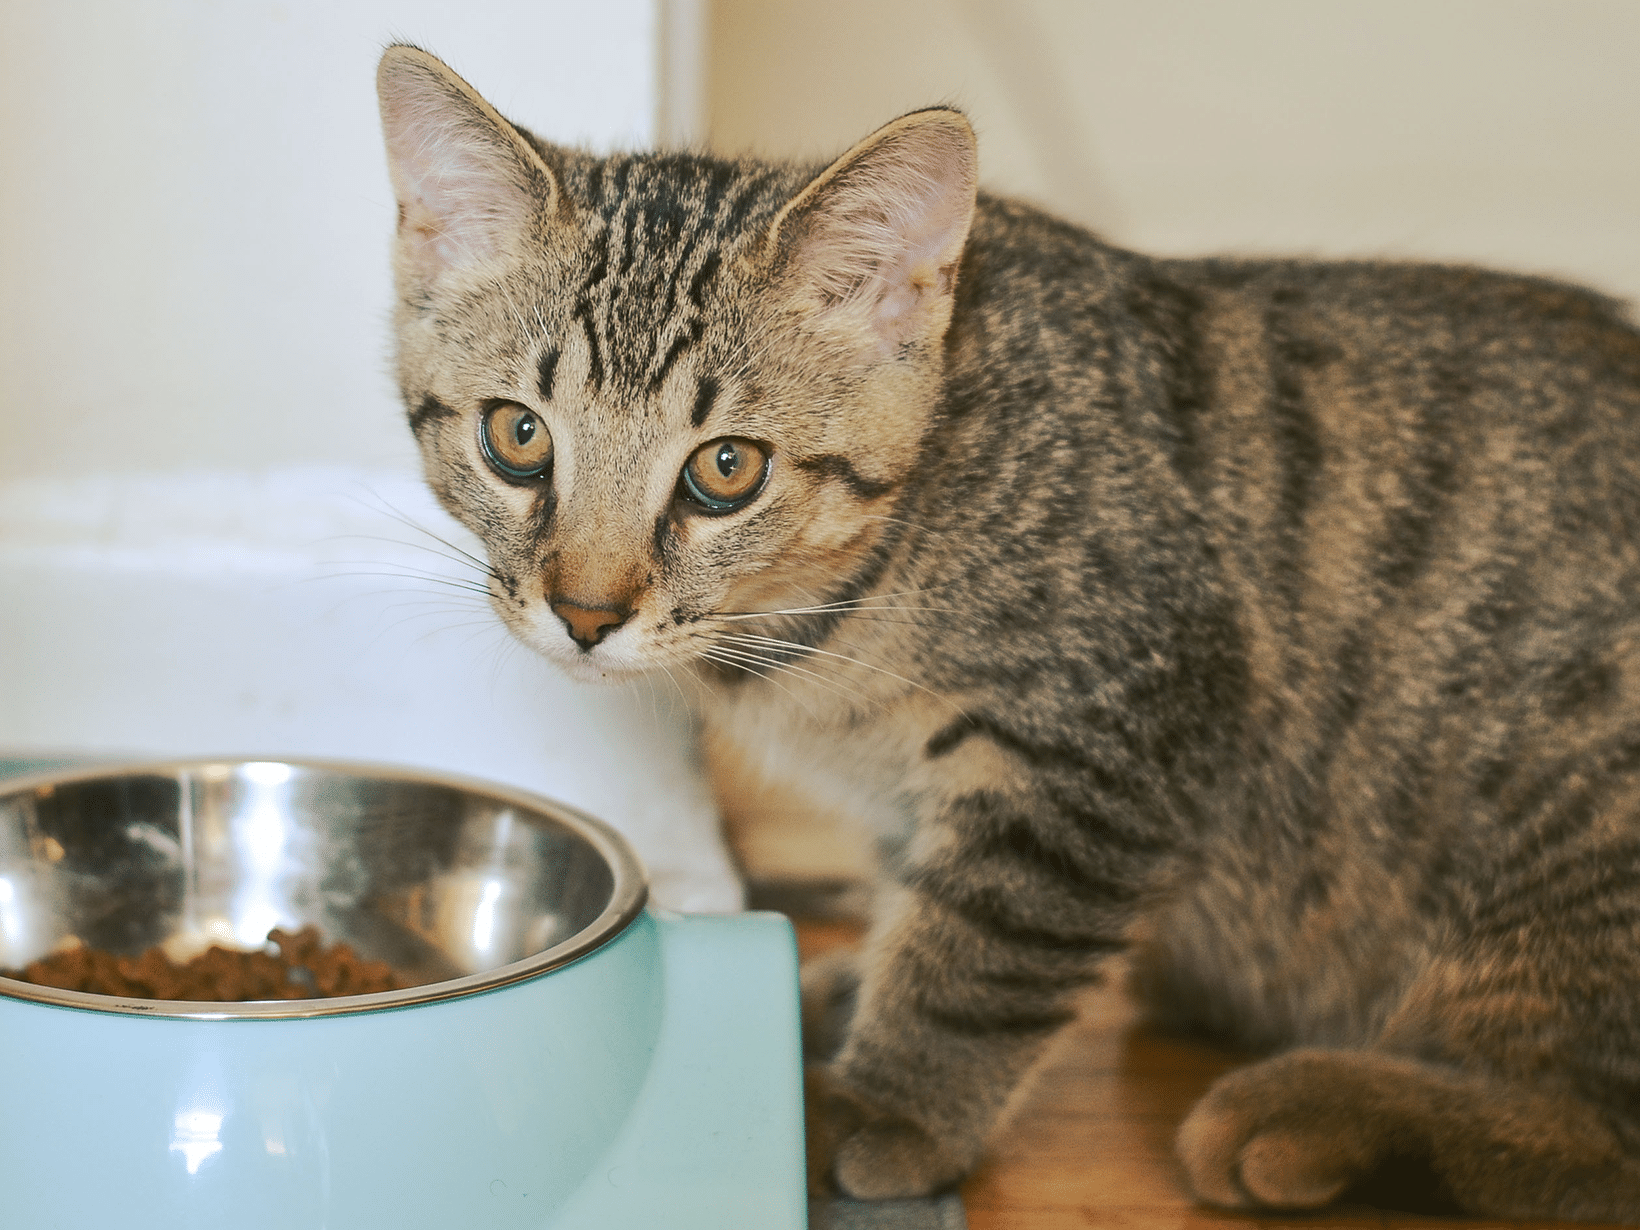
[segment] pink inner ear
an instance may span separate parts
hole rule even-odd
[[[925,212],[919,232],[906,236],[907,244],[879,270],[883,288],[872,318],[881,332],[896,345],[912,336],[921,325],[921,310],[952,292],[956,263],[968,225],[968,209],[951,210],[949,197],[942,196]]]
[[[798,259],[824,313],[847,315],[866,325],[883,348],[892,349],[916,336],[927,325],[929,312],[949,293],[971,217],[974,197],[972,148],[965,136],[944,124],[924,124],[868,150],[820,191]]]
[[[509,137],[467,99],[418,71],[408,68],[382,81],[382,113],[390,170],[401,211],[401,240],[410,246],[415,264],[428,276],[481,261],[496,253],[526,226],[533,203],[522,183],[525,176]]]

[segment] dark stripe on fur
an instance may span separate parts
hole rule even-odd
[[[1457,488],[1457,467],[1451,423],[1461,413],[1471,390],[1469,382],[1448,363],[1439,366],[1431,380],[1431,399],[1421,405],[1410,463],[1402,474],[1402,502],[1387,513],[1384,540],[1376,553],[1378,579],[1391,588],[1404,588],[1424,572],[1434,540],[1436,523]]]
[[[1271,309],[1266,315],[1266,332],[1270,342],[1269,391],[1268,411],[1280,457],[1281,476],[1279,486],[1280,523],[1277,531],[1287,565],[1276,569],[1274,577],[1290,609],[1297,609],[1299,565],[1304,549],[1303,528],[1323,459],[1317,426],[1309,408],[1300,372],[1325,360],[1328,353],[1292,334],[1286,306],[1303,302],[1303,293],[1282,287],[1271,294],[1272,302],[1282,305]]]
[[[532,505],[530,531],[535,540],[543,542],[550,539],[558,502],[555,485],[549,481],[541,490]]]
[[[1614,696],[1619,679],[1619,672],[1613,663],[1601,655],[1611,652],[1609,646],[1584,646],[1555,668],[1543,686],[1543,703],[1547,714],[1558,719],[1565,718],[1581,710],[1602,705]]]
[[[670,513],[664,512],[656,518],[652,534],[652,546],[654,557],[660,564],[665,562],[673,531]]]
[[[583,302],[574,309],[573,318],[582,326],[589,353],[588,383],[595,389],[601,388],[604,378],[604,367],[598,343],[590,304]]]
[[[556,347],[549,346],[540,357],[537,370],[538,380],[538,390],[542,399],[548,401],[552,400],[555,371],[560,356]]]
[[[990,988],[1027,995],[1040,995],[1061,990],[1071,981],[1085,982],[1086,978],[1074,978],[1066,971],[1075,971],[1077,966],[1050,962],[1047,967],[1000,970],[979,969],[973,974],[976,981]]]
[[[881,481],[868,479],[858,473],[847,458],[837,454],[825,454],[813,457],[795,459],[793,463],[798,469],[842,482],[858,499],[869,500],[880,498],[895,489],[898,481]]]
[[[775,176],[773,172],[763,172],[750,179],[735,200],[721,226],[721,233],[732,238],[738,236],[743,229],[750,213],[761,197],[765,188]]]
[[[678,253],[667,282],[663,315],[670,316],[676,309],[679,283],[684,271],[694,259],[696,251],[703,240],[715,238],[713,227],[724,198],[735,178],[735,170],[731,164],[713,161],[709,166],[706,189],[700,211],[702,223],[692,231],[687,242]],[[701,305],[695,295],[696,283],[692,278],[688,295],[698,311]],[[703,267],[710,262],[715,270],[717,254],[713,249],[702,262]]]
[[[698,310],[704,310],[703,299],[706,287],[715,279],[720,265],[720,253],[713,249],[704,259],[700,267],[691,279],[687,293],[690,303]]]
[[[1085,837],[1092,838],[1103,849],[1149,860],[1170,853],[1177,844],[1172,832],[1155,826],[1155,811],[1147,799],[1127,798],[1125,792],[1103,790],[1102,805],[1070,796],[1069,792],[1044,784],[1044,797]],[[1118,824],[1107,802],[1112,797],[1128,801],[1132,806],[1131,815],[1142,821],[1151,821],[1140,831]],[[1194,803],[1187,798],[1176,797],[1171,800],[1173,814],[1195,815]]]
[[[712,410],[719,391],[719,383],[716,377],[708,375],[699,379],[691,415],[691,425],[696,428],[703,426]]]
[[[588,383],[595,389],[601,388],[604,382],[605,366],[598,338],[591,293],[609,274],[609,232],[607,226],[594,239],[594,252],[591,270],[582,285],[571,315],[582,326],[589,352]],[[618,172],[619,186],[624,188],[627,167],[623,164]]]
[[[920,1017],[944,1031],[967,1037],[983,1037],[1001,1034],[1024,1035],[1053,1032],[1076,1018],[1076,1012],[1068,1009],[1044,1009],[985,1007],[974,1005],[960,1007],[936,1006],[917,995],[911,1002]]]
[[[695,316],[690,322],[673,340],[650,381],[650,392],[657,391],[676,361],[698,340],[703,326],[701,317]]]
[[[419,433],[426,424],[431,421],[455,417],[456,411],[430,394],[426,394],[408,416],[409,425],[414,433]]]
[[[1021,867],[1034,877],[1048,880],[1074,893],[1080,891],[1092,873],[1072,852],[1060,846],[1050,845],[1032,822],[1019,816],[995,822],[986,831],[966,845],[965,853],[972,857]]]
[[[1129,312],[1149,329],[1158,357],[1171,456],[1177,471],[1193,486],[1197,485],[1203,466],[1198,423],[1208,404],[1209,377],[1204,367],[1200,321],[1204,306],[1200,294],[1154,274],[1141,274],[1129,289],[1126,302]]]
[[[984,737],[1038,768],[1059,768],[1081,776],[1107,794],[1142,804],[1150,794],[1142,781],[1096,759],[1088,751],[1065,744],[1038,741],[1006,726],[990,714],[962,715],[933,735],[925,745],[924,754],[929,759],[937,759],[949,754],[969,737]]]
[[[589,302],[592,291],[607,278],[609,270],[609,232],[607,227],[597,233],[593,243],[593,256],[590,270],[579,289],[580,300],[584,303]]]
[[[636,259],[638,247],[638,220],[631,204],[627,204],[621,211],[621,219],[624,224],[621,229],[619,255],[614,276],[612,280],[614,289],[619,290],[626,285],[625,281]]]
[[[1126,946],[1121,938],[1101,933],[1046,926],[1021,917],[1021,906],[1032,904],[1015,899],[996,885],[975,882],[970,868],[939,870],[925,867],[908,870],[903,883],[980,930],[1012,945],[1051,951],[1091,954],[1118,952]],[[1138,895],[1138,886],[1114,879],[1089,877],[1079,883],[1080,894],[1090,907],[1125,905]]]

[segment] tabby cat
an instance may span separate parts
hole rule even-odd
[[[974,136],[960,112],[938,107],[897,118],[824,168],[669,153],[597,157],[532,138],[428,53],[396,45],[381,60],[379,85],[397,214],[397,374],[433,491],[487,545],[490,598],[512,633],[582,680],[662,673],[693,693],[709,730],[778,774],[830,775],[884,833],[884,885],[862,956],[809,977],[810,1125],[818,1175],[865,1199],[917,1195],[955,1184],[975,1163],[1010,1094],[1113,953],[1128,952],[1135,984],[1158,1016],[1274,1055],[1222,1078],[1183,1122],[1177,1146],[1197,1196],[1219,1207],[1320,1206],[1392,1162],[1417,1161],[1466,1211],[1640,1222],[1640,334],[1610,300],[1544,280],[1423,264],[1147,259],[1025,205],[977,193]]]

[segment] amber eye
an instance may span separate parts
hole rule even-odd
[[[733,512],[748,503],[760,491],[769,469],[769,453],[764,446],[743,438],[723,438],[704,445],[694,453],[682,472],[680,486],[683,497],[710,513],[719,514]]]
[[[500,402],[489,407],[483,417],[480,436],[482,450],[488,463],[504,477],[519,480],[538,479],[550,469],[553,456],[552,440],[545,426],[535,413],[516,403]]]

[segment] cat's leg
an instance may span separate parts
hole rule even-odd
[[[854,1013],[841,1047],[831,1061],[811,1074],[809,1120],[814,1162],[847,1193],[864,1198],[915,1197],[955,1183],[976,1164],[987,1136],[1014,1090],[1055,1032],[1075,1015],[1074,1000],[1110,954],[1120,948],[1131,908],[1168,845],[1161,837],[1047,802],[1004,790],[1008,767],[982,763],[968,767],[999,788],[966,792],[954,788],[920,828],[892,870],[899,887],[883,893],[859,961]]]
[[[1074,1015],[1068,1001],[1089,963],[1083,957],[1077,971],[1045,969],[1015,958],[996,938],[917,894],[906,894],[887,923],[879,925],[861,955],[857,1007],[842,1046],[830,1063],[811,1069],[808,1084],[811,1163],[849,1195],[867,1199],[920,1196],[954,1184],[976,1164],[987,1135],[1012,1092],[1054,1032]]]
[[[1563,1089],[1545,1088],[1369,1050],[1355,1051],[1307,1049],[1295,1051],[1231,1073],[1218,1082],[1187,1117],[1177,1137],[1180,1154],[1198,1197],[1217,1206],[1304,1209],[1322,1206],[1392,1164],[1409,1161],[1431,1172],[1451,1199],[1466,1212],[1507,1217],[1552,1217],[1623,1221],[1640,1220],[1640,1168],[1632,1152],[1634,1141],[1608,1114]]]
[[[807,1059],[823,1061],[834,1057],[841,1047],[857,1006],[860,978],[860,954],[852,950],[835,950],[805,963],[802,972],[802,1008],[801,1015],[803,1052]]]
[[[809,1121],[818,1169],[850,1195],[874,1199],[922,1195],[956,1183],[977,1163],[986,1140],[1021,1081],[1058,1030],[1076,1015],[1076,1000],[1113,953],[1123,950],[1135,914],[1173,868],[1184,829],[1152,784],[1157,778],[1124,743],[1085,749],[991,717],[962,717],[928,737],[899,794],[916,817],[904,840],[885,848],[884,881],[860,958],[854,1011],[840,1049],[811,1075]]]

